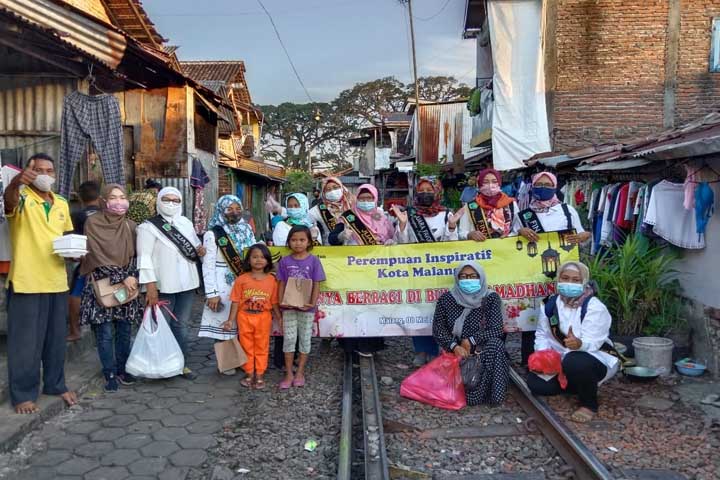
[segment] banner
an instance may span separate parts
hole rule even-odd
[[[477,261],[485,270],[490,287],[503,298],[506,331],[534,330],[542,298],[555,292],[554,276],[562,262],[578,259],[578,248],[564,241],[564,232],[541,233],[538,242],[529,242],[522,237],[489,240],[482,242],[469,241],[405,244],[390,246],[350,246],[316,247],[311,252],[321,260],[327,280],[322,283],[315,320],[314,335],[325,337],[402,336],[431,335],[435,301],[454,284],[453,269],[464,260]],[[290,249],[275,247],[271,249],[275,261],[290,253]],[[273,327],[274,334],[280,333]]]

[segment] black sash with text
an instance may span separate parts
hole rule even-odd
[[[414,233],[418,243],[428,243],[435,242],[436,240],[433,233],[427,223],[426,219],[413,208],[409,208],[407,211],[408,217],[408,221]]]
[[[355,214],[352,210],[348,210],[341,215],[350,229],[358,236],[363,245],[375,245],[378,243],[376,237],[370,230]]]
[[[241,252],[238,251],[235,245],[221,226],[214,226],[212,228],[218,248],[222,253],[231,271],[236,277],[242,275],[242,270],[243,258]]]

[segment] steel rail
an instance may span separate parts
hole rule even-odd
[[[536,422],[540,431],[550,442],[567,464],[575,470],[575,478],[586,480],[613,480],[614,478],[602,463],[580,440],[547,405],[544,401],[534,396],[530,391],[525,381],[512,367],[509,374],[516,392],[516,398],[525,412]]]
[[[362,396],[362,403],[365,457],[365,480],[389,480],[389,469],[383,429],[381,406],[373,355],[366,355],[360,354],[360,380]]]
[[[342,413],[340,437],[338,461],[338,469],[337,476],[338,480],[351,480],[352,452],[352,425],[353,421],[352,412],[352,392],[353,388],[352,367],[352,358],[350,353],[346,353],[344,364],[344,375],[342,397]]]

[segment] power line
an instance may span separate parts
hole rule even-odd
[[[441,14],[446,8],[449,4],[451,0],[447,0],[443,6],[441,7],[439,11],[432,15],[428,17],[423,17],[413,16],[413,19],[414,18],[421,21],[428,21],[433,19]]]
[[[264,11],[270,21],[279,42],[297,79],[311,103],[315,103],[314,99],[313,99],[301,78],[289,53],[282,39],[274,21],[271,15],[262,2],[262,0],[257,0],[258,3]]]

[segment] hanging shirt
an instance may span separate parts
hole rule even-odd
[[[683,205],[685,192],[683,184],[673,183],[663,180],[652,189],[647,212],[644,222],[652,227],[652,232],[674,245],[688,249],[701,249],[705,247],[704,235],[697,235],[695,211],[685,209]]]

